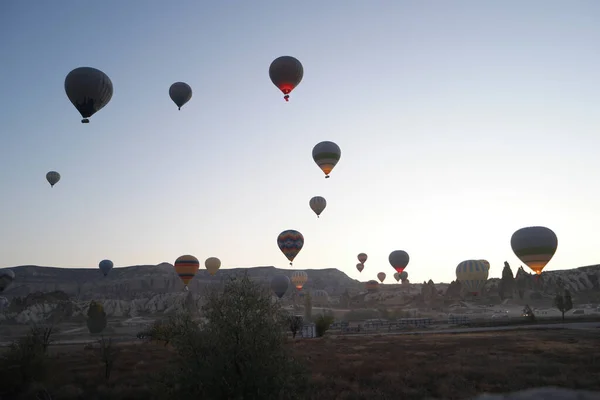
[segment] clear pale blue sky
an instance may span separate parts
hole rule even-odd
[[[335,267],[360,280],[374,279],[379,270],[393,275],[387,259],[391,250],[405,249],[412,257],[407,270],[410,281],[450,281],[460,260],[485,258],[491,262],[491,276],[499,276],[505,259],[515,268],[521,264],[509,248],[512,233],[523,226],[544,225],[556,231],[560,247],[546,271],[599,263],[600,150],[600,2],[594,0],[428,1],[262,1],[256,2],[150,1],[55,2],[7,0],[0,2],[0,199],[0,266],[31,264],[70,267],[96,267],[101,258],[111,258],[117,266],[172,262],[181,254],[221,258],[224,268],[263,265],[290,267],[276,245],[276,236],[286,228],[302,231],[306,244],[294,262],[295,269]],[[63,91],[66,73],[79,66],[92,66],[107,73],[115,86],[112,101],[85,125]],[[280,55],[295,55],[304,65],[304,79],[286,103],[267,75],[270,62]],[[312,146],[325,139],[337,142],[343,151],[341,160],[327,181],[311,158]],[[193,99],[179,112],[168,96],[169,85],[183,80],[193,87]],[[307,204],[313,195],[325,196],[329,205],[318,220]],[[44,177],[48,170],[58,170],[63,178],[52,190]],[[355,270],[359,251],[370,256],[361,275]]]

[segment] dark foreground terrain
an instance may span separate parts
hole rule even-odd
[[[426,398],[451,399],[466,399],[483,392],[504,392],[549,385],[577,389],[600,390],[599,332],[588,330],[540,330],[530,331],[402,336],[381,336],[329,337],[291,341],[289,349],[305,362],[311,371],[312,399],[422,399]],[[43,384],[55,399],[153,399],[153,379],[167,366],[174,353],[169,345],[141,342],[117,345],[119,351],[108,384],[104,376],[104,365],[97,349],[76,345],[51,347],[51,369]]]

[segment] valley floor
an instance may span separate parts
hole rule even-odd
[[[545,330],[402,336],[377,335],[365,336],[326,337],[317,339],[300,339],[290,342],[290,348],[310,367],[315,399],[423,399],[427,398],[448,399],[466,399],[483,392],[504,392],[542,386],[558,386],[576,389],[600,390],[600,378],[599,329],[581,330]],[[141,342],[119,344],[121,351],[115,363],[110,382],[105,384],[103,374],[103,364],[93,350],[85,349],[83,345],[59,346],[52,347],[53,362],[52,375],[45,384],[54,399],[79,398],[94,399],[99,398],[122,399],[151,398],[151,375],[161,371],[173,356],[172,350],[160,344]]]

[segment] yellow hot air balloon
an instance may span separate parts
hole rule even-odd
[[[221,264],[221,262],[218,258],[214,257],[209,257],[209,258],[205,260],[205,266],[207,270],[211,276],[214,276],[216,273],[220,268]]]
[[[185,255],[178,257],[174,264],[174,268],[176,272],[184,284],[187,290],[188,283],[192,280],[199,268],[199,262],[197,258],[191,255]]]
[[[297,290],[301,290],[303,286],[304,286],[308,279],[306,272],[302,271],[294,271],[292,274],[291,279],[292,283],[293,283]]]
[[[458,265],[456,269],[456,277],[466,289],[470,293],[474,295],[478,294],[484,286],[487,280],[489,272],[489,263],[485,260],[465,260]]]

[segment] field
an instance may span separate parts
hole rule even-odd
[[[600,342],[597,330],[566,330],[548,330],[454,334],[393,336],[388,335],[332,336],[316,339],[301,339],[290,342],[290,350],[305,361],[311,372],[312,399],[424,399],[429,398],[466,399],[482,392],[502,392],[549,385],[581,389],[600,390],[600,357],[597,352]],[[117,345],[122,350],[116,360],[109,384],[104,382],[103,365],[95,350],[79,345],[51,347],[53,373],[46,386],[55,399],[79,398],[92,399],[102,398],[119,399],[152,398],[151,378],[165,367],[173,355],[173,350],[156,343],[139,342]]]

